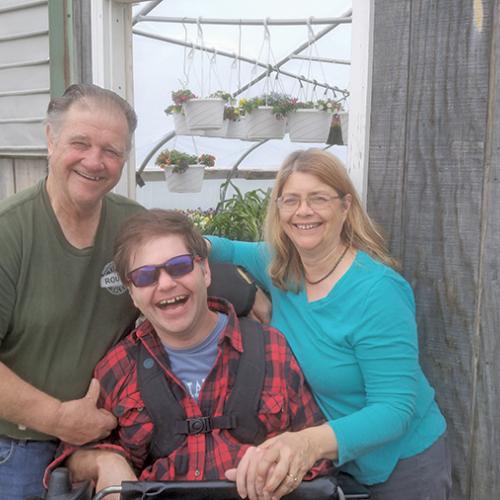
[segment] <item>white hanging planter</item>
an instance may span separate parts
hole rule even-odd
[[[249,140],[280,139],[284,137],[286,125],[286,120],[277,118],[272,112],[272,108],[269,106],[262,106],[253,110],[245,116],[246,132],[246,139]]]
[[[204,130],[191,130],[187,125],[186,118],[183,113],[173,113],[174,129],[177,136],[184,136],[188,135],[190,136],[194,135],[199,136],[204,136]]]
[[[203,131],[203,135],[207,137],[220,137],[224,138],[228,136],[227,135],[229,120],[223,120],[223,122],[222,127],[216,129],[210,128],[212,129],[206,129]]]
[[[247,138],[246,125],[246,115],[236,120],[228,120],[228,125],[226,137],[228,138],[245,140]]]
[[[291,142],[307,142],[322,143],[326,142],[329,134],[332,117],[332,113],[314,109],[299,109],[287,115],[288,131]]]
[[[191,99],[183,103],[183,109],[186,116],[186,120],[188,128],[193,130],[204,129],[217,129],[223,126],[223,122],[224,108],[225,104],[223,99],[219,98],[208,98],[204,99],[200,98]]]
[[[200,192],[202,187],[204,176],[204,165],[190,165],[183,173],[173,172],[174,167],[170,166],[164,167],[164,171],[167,184],[169,191],[181,193],[196,192]]]

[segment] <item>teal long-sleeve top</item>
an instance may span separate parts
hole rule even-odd
[[[418,361],[418,345],[413,292],[407,281],[391,268],[375,260],[362,251],[358,251],[353,264],[324,299],[309,302],[304,289],[296,293],[282,290],[274,286],[267,271],[271,254],[265,243],[238,242],[216,237],[208,237],[212,245],[210,259],[216,261],[228,261],[246,268],[271,295],[273,307],[271,324],[285,335],[325,416],[335,433],[338,443],[338,466],[364,484],[375,484],[387,480],[399,460],[411,457],[427,449],[445,432],[446,423],[434,399],[434,391],[423,373]]]

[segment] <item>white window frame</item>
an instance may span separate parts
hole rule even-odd
[[[374,8],[375,0],[352,0],[351,63],[347,167],[349,173],[364,205],[366,204],[370,136],[370,119],[372,76]],[[116,92],[133,105],[132,10],[130,4],[123,0],[91,0],[92,64],[93,82]],[[120,194],[135,199],[136,191],[135,172],[135,151],[132,147],[129,160],[124,168],[124,173],[115,189]]]
[[[347,164],[348,172],[361,198],[362,202],[366,207],[370,135],[370,124],[373,56],[374,10],[375,0],[352,0],[351,60],[349,112]]]
[[[132,12],[131,5],[112,0],[91,0],[92,74],[93,83],[114,91],[133,105],[133,74],[132,29]],[[120,180],[114,190],[118,194],[134,199],[136,198],[135,166],[135,150],[133,144],[131,151]]]

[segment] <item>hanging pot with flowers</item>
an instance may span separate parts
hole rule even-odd
[[[198,97],[193,92],[188,89],[183,89],[171,92],[172,103],[164,111],[167,115],[171,115],[173,118],[176,135],[203,135],[203,131],[190,129],[188,126],[183,108],[183,104],[190,99],[194,99]]]
[[[224,119],[227,123],[227,129],[226,136],[227,138],[244,140],[247,136],[246,133],[246,129],[245,116],[241,114],[240,107],[231,105],[226,107],[224,113]]]
[[[227,137],[228,129],[231,120],[234,113],[234,100],[230,93],[220,90],[210,95],[210,98],[219,98],[224,101],[223,116],[222,126],[218,128],[208,128],[203,130],[203,135],[209,137]]]
[[[297,102],[294,111],[288,114],[288,131],[291,142],[305,142],[324,143],[327,141],[330,131],[330,126],[332,122],[332,117],[340,107],[339,103],[332,99],[324,99],[324,100]]]
[[[281,139],[284,137],[286,126],[286,118],[289,112],[294,109],[295,99],[283,94],[275,93],[265,94],[265,95],[248,99],[241,99],[239,103],[240,109],[240,113],[245,116],[246,136],[247,140]]]
[[[223,115],[225,103],[224,99],[220,96],[222,92],[217,93],[207,98],[200,98],[188,91],[184,95],[185,89],[172,93],[179,96],[183,112],[186,118],[187,127],[191,130],[220,129],[223,124]],[[174,98],[174,104],[177,104],[175,100]]]
[[[167,149],[161,152],[156,159],[156,165],[164,169],[166,181],[169,191],[182,193],[187,192],[200,192],[202,187],[205,167],[211,167],[215,165],[215,156],[208,154],[203,154],[199,156],[186,153],[174,149],[170,150]]]

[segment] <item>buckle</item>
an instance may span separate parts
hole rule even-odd
[[[213,430],[211,419],[210,417],[200,417],[196,418],[186,419],[188,434],[193,435],[210,432]]]

